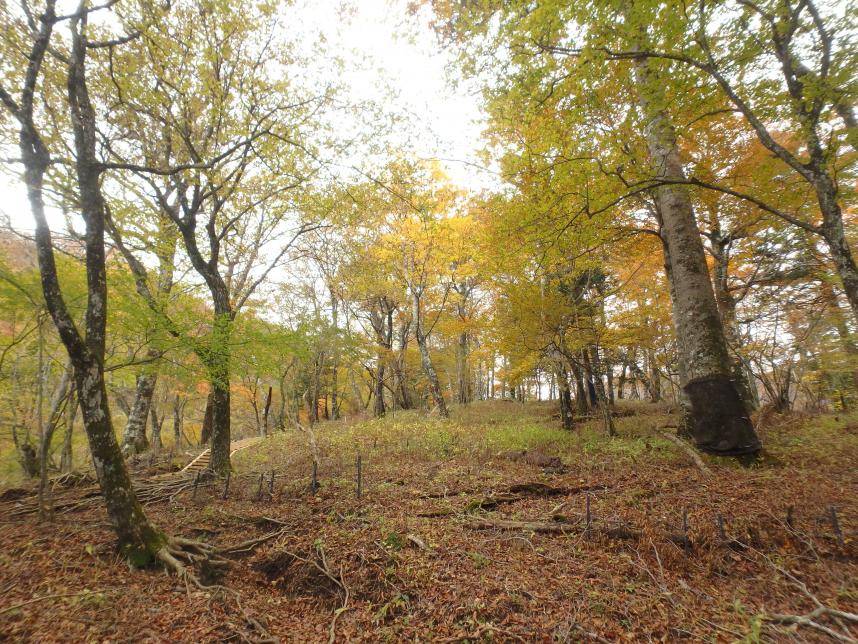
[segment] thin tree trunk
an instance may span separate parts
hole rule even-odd
[[[130,409],[123,435],[122,444],[122,452],[128,456],[143,452],[149,447],[146,435],[146,428],[157,380],[157,374],[151,373],[142,373],[137,375],[134,401]]]
[[[182,442],[183,412],[185,403],[182,399],[179,394],[176,394],[174,399],[173,412],[173,423],[174,445],[176,450],[181,449]]]
[[[269,417],[270,409],[272,401],[273,387],[269,385],[267,392],[266,400],[265,401],[263,414],[262,435],[263,437],[267,437],[269,432]]]
[[[374,407],[374,415],[376,418],[383,417],[386,412],[384,397],[384,377],[385,371],[384,356],[380,351],[377,357],[377,364],[374,382],[374,394],[375,398]]]
[[[429,383],[431,396],[441,418],[447,418],[449,414],[441,389],[437,373],[432,362],[428,346],[428,338],[423,327],[421,300],[421,295],[412,289],[412,299],[413,321],[415,329],[415,337],[421,358],[421,364]]]
[[[73,467],[73,453],[72,449],[73,445],[72,441],[73,437],[74,425],[76,420],[78,408],[79,407],[73,381],[66,406],[66,411],[65,430],[61,457],[60,468],[61,472],[66,473],[72,471]]]
[[[161,433],[163,418],[160,419],[154,404],[150,406],[150,413],[152,429],[152,446],[153,452],[156,456],[161,450],[163,445],[162,442]]]
[[[38,495],[39,517],[41,521],[49,515],[50,511],[46,504],[45,493],[47,489],[48,475],[48,465],[49,451],[55,430],[60,420],[62,402],[67,402],[73,369],[71,361],[69,359],[66,364],[60,381],[53,394],[47,420],[42,423],[41,430],[39,455],[40,477]]]

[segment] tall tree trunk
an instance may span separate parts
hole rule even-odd
[[[331,351],[332,358],[331,363],[330,395],[331,411],[331,418],[335,420],[339,419],[339,396],[338,389],[339,351],[339,332],[338,325],[339,301],[333,288],[330,289],[332,313],[332,324],[334,332],[334,336]]]
[[[589,407],[587,399],[587,393],[584,387],[583,376],[579,365],[574,361],[570,361],[576,389],[575,400],[576,410],[579,415],[585,415],[589,412]]]
[[[429,383],[431,396],[441,418],[447,418],[449,414],[440,385],[437,373],[432,362],[428,346],[428,338],[423,327],[421,294],[412,289],[412,299],[413,321],[415,329],[415,337],[421,358],[421,364]]]
[[[379,351],[377,358],[377,365],[375,373],[374,386],[374,394],[375,398],[374,407],[374,414],[375,418],[384,417],[386,410],[384,399],[384,382],[385,372],[384,355]]]
[[[183,412],[186,401],[183,401],[179,394],[176,394],[174,399],[173,410],[173,423],[174,445],[176,450],[181,449],[182,444],[183,422]]]
[[[76,393],[73,382],[72,387],[69,393],[68,401],[66,405],[66,411],[65,430],[60,465],[61,472],[66,473],[72,471],[73,467],[73,441],[73,432],[79,406],[77,400]]]
[[[698,448],[710,453],[724,455],[739,455],[759,452],[761,445],[748,416],[745,406],[730,376],[727,346],[707,268],[703,246],[687,189],[681,185],[662,185],[654,190],[655,204],[662,221],[662,236],[670,258],[675,330],[688,372],[688,379],[684,388],[690,399],[694,421],[694,438]],[[634,78],[644,121],[650,161],[658,179],[684,181],[685,177],[678,150],[675,131],[665,110],[666,101],[662,87],[651,69],[652,61],[638,58],[634,64]],[[856,281],[856,303],[858,303],[858,281]]]
[[[206,402],[201,430],[200,441],[200,445],[206,445],[211,439],[213,424],[213,415],[214,399],[213,391],[210,391],[206,398]]]
[[[38,492],[39,518],[44,520],[50,512],[45,499],[45,493],[47,489],[49,449],[57,426],[61,417],[63,402],[68,402],[69,389],[72,378],[72,364],[69,359],[66,364],[60,381],[53,394],[47,419],[40,428],[40,446],[39,455],[40,477]]]
[[[161,433],[163,418],[160,418],[155,405],[154,404],[150,406],[150,413],[152,429],[152,446],[153,452],[156,456],[163,447]]]
[[[228,306],[228,299],[215,298],[215,318],[210,340],[211,344],[207,353],[209,374],[212,393],[212,420],[211,455],[209,466],[210,472],[224,477],[231,469],[230,457],[231,445],[230,357],[230,346],[232,326],[232,316]],[[224,292],[222,298],[229,298]]]
[[[129,411],[122,441],[122,451],[127,456],[140,453],[149,447],[146,435],[146,426],[150,413],[150,409],[157,381],[157,374],[151,373],[141,373],[137,375],[134,401]]]
[[[413,405],[406,375],[405,368],[405,361],[408,344],[410,327],[410,322],[403,322],[400,327],[398,334],[398,348],[396,354],[391,362],[393,371],[394,388],[396,403],[400,409],[411,409]]]
[[[654,351],[650,349],[646,353],[646,366],[649,373],[646,385],[651,402],[659,402],[662,400],[661,381],[661,374],[655,360]]]
[[[589,402],[589,408],[594,409],[598,406],[601,399],[596,388],[596,378],[590,358],[590,354],[587,348],[581,350],[580,355],[582,362],[586,388]]]
[[[84,320],[85,335],[80,333],[63,299],[54,256],[51,234],[45,215],[43,192],[44,176],[50,162],[50,155],[34,124],[33,115],[33,97],[56,18],[54,1],[49,0],[40,19],[29,56],[26,83],[16,116],[21,126],[20,145],[28,196],[36,226],[35,239],[44,300],[71,361],[93,462],[108,513],[122,551],[135,561],[156,555],[165,542],[165,537],[149,523],[135,494],[112,424],[104,375],[105,336],[107,317],[107,286],[104,235],[105,207],[100,190],[101,166],[96,158],[97,128],[85,78],[86,39],[83,33],[85,12],[74,14],[70,21],[71,40],[67,71],[67,96],[74,142],[75,171],[80,212],[85,223],[85,261],[87,284],[87,302]]]
[[[267,437],[269,433],[269,417],[272,400],[273,391],[273,387],[269,386],[268,388],[264,406],[263,414],[262,433],[262,437]]]
[[[571,396],[568,379],[568,375],[564,366],[560,364],[555,366],[553,372],[558,386],[559,396],[558,396],[563,429],[568,430],[572,430],[574,421]]]
[[[457,372],[457,402],[460,404],[466,404],[471,401],[470,382],[468,364],[469,350],[468,333],[464,331],[459,334],[457,346],[456,362]]]
[[[813,183],[823,222],[821,228],[821,233],[830,253],[838,275],[842,283],[843,289],[851,308],[854,320],[858,323],[858,270],[844,230],[841,208],[837,200],[837,189],[832,179],[823,171],[818,171]]]

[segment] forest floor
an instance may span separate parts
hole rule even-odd
[[[236,454],[228,499],[223,500],[223,482],[171,488],[170,496],[151,494],[148,515],[170,534],[205,540],[227,550],[233,563],[221,577],[216,570],[202,570],[203,581],[220,585],[204,590],[154,569],[132,570],[117,555],[104,511],[88,482],[55,491],[57,511],[52,522],[37,523],[20,491],[6,490],[0,503],[0,640],[17,641],[392,641],[825,641],[830,636],[810,626],[786,626],[769,621],[772,614],[806,615],[821,605],[857,613],[858,604],[858,415],[770,417],[759,422],[767,455],[752,468],[706,457],[709,476],[693,464],[685,452],[661,435],[659,429],[676,421],[661,406],[627,402],[620,406],[616,438],[604,436],[600,421],[581,422],[573,432],[561,431],[554,404],[496,401],[456,408],[448,422],[401,411],[382,419],[323,423],[316,428],[319,489],[311,493],[312,458],[307,434],[297,431],[279,434]],[[846,639],[845,624],[824,615],[814,621]],[[355,459],[361,454],[362,495],[355,495]],[[270,471],[275,472],[272,496],[268,494]],[[841,535],[832,525],[833,506]]]

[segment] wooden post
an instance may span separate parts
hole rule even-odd
[[[231,471],[227,471],[224,488],[222,495],[222,500],[226,500],[228,496],[231,476]]]
[[[356,479],[356,495],[359,500],[361,498],[362,490],[362,457],[358,453],[356,461],[356,470],[357,474]]]
[[[256,497],[257,501],[262,499],[262,493],[264,477],[264,473],[260,473],[257,492]]]
[[[839,523],[836,510],[832,504],[829,508],[830,519],[832,526],[833,530],[837,539],[837,542],[840,548],[844,548],[845,544],[842,532]]]
[[[194,481],[192,497],[195,501],[197,495],[197,491],[200,479],[200,473],[199,470],[196,474]]]

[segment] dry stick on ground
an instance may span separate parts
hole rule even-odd
[[[830,616],[839,619],[858,623],[858,614],[838,610],[823,606],[817,608],[805,615],[769,615],[765,617],[765,620],[770,622],[787,625],[796,625],[809,627],[824,633],[837,640],[853,644],[858,643],[858,640],[850,636],[839,633],[831,628],[820,623],[815,620],[823,616]]]
[[[250,552],[256,547],[266,542],[277,538],[284,535],[293,528],[289,526],[265,534],[259,537],[241,542],[237,544],[219,550],[218,552],[222,554],[237,554]]]
[[[316,548],[318,556],[318,560],[304,558],[284,548],[281,551],[290,556],[294,559],[313,566],[321,572],[339,588],[343,594],[343,601],[341,606],[335,610],[333,619],[329,628],[329,643],[335,642],[335,631],[336,623],[340,615],[348,609],[348,604],[350,596],[350,592],[345,582],[341,567],[338,577],[333,574],[329,568],[323,546],[321,544],[317,544]]]
[[[0,609],[0,615],[4,614],[41,601],[63,598],[69,598],[102,593],[103,591],[97,591],[85,590],[80,592],[72,593],[54,594],[38,597],[7,607]]]
[[[858,642],[844,624],[844,620],[858,624],[858,614],[842,611],[824,606],[820,600],[809,590],[806,584],[794,575],[774,562],[764,553],[748,545],[739,543],[746,549],[756,554],[772,567],[800,589],[804,595],[816,605],[816,609],[805,615],[767,615],[766,620],[775,623],[805,626],[824,632],[835,639],[846,642],[854,643]],[[833,618],[845,633],[842,634],[813,620],[822,616],[828,616]]]
[[[711,472],[697,453],[686,443],[678,437],[667,432],[662,432],[659,433],[664,437],[672,442],[682,449],[689,457],[701,473],[705,476],[711,476]]]

